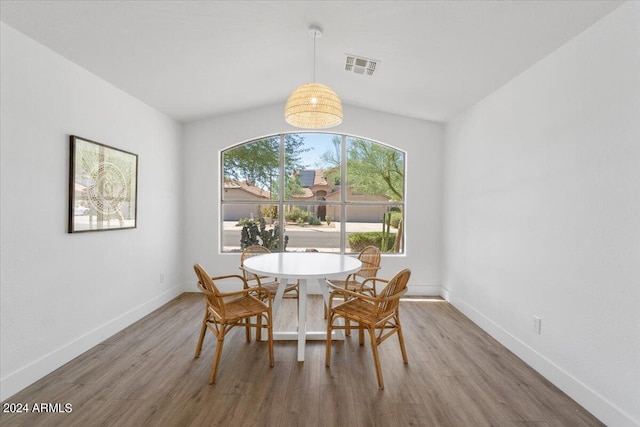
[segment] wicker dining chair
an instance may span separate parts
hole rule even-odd
[[[375,280],[365,282],[365,279],[374,278],[381,267],[381,253],[379,248],[371,245],[362,249],[357,258],[363,263],[361,269],[354,273],[352,273],[343,280],[327,279],[327,285],[341,287],[356,292],[368,294],[375,297],[376,293]]]
[[[209,380],[210,385],[216,382],[215,381],[225,336],[234,326],[245,326],[247,330],[246,339],[250,341],[249,327],[254,327],[258,329],[267,328],[268,334],[268,339],[270,366],[274,367],[272,318],[271,299],[259,297],[269,294],[267,290],[259,286],[224,293],[220,292],[215,283],[216,281],[233,279],[241,282],[246,285],[244,278],[239,275],[230,275],[211,277],[201,265],[195,264],[194,269],[198,278],[198,286],[205,295],[206,299],[206,309],[195,354],[195,359],[200,356],[205,335],[207,328],[213,332],[217,339],[217,344]],[[257,318],[255,323],[250,322],[253,317]],[[267,321],[263,325],[262,320]]]
[[[368,294],[375,297],[376,295],[376,280],[369,281],[365,283],[366,279],[375,277],[380,268],[381,258],[381,253],[378,247],[371,245],[362,249],[357,258],[361,261],[362,265],[360,270],[347,276],[344,280],[326,279],[327,285],[331,287],[340,287],[351,291]],[[324,311],[324,317],[327,318],[327,308],[325,304]]]
[[[334,285],[329,300],[327,328],[326,361],[326,366],[330,367],[332,336],[332,329],[348,329],[351,322],[355,322],[358,326],[350,326],[359,329],[359,344],[364,345],[364,329],[369,332],[379,389],[383,389],[384,385],[378,351],[378,346],[392,334],[397,333],[404,363],[408,363],[399,315],[399,306],[400,298],[407,290],[407,286],[411,273],[410,269],[403,269],[388,281],[380,278],[369,278],[364,282],[375,280],[386,283],[384,289],[376,297],[348,290]],[[345,325],[333,325],[337,318],[344,318]],[[334,306],[334,297],[339,297],[345,300]]]
[[[269,249],[263,246],[257,245],[252,245],[243,250],[241,256],[240,265],[247,287],[260,286],[268,290],[270,299],[274,299],[280,283],[277,278],[273,278],[265,276],[260,276],[250,272],[244,268],[244,261],[250,257],[272,253]],[[283,298],[292,298],[299,299],[299,292],[298,281],[294,283],[288,283],[284,291]]]

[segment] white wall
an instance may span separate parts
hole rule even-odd
[[[345,118],[343,124],[329,130],[368,138],[391,145],[407,152],[407,179],[406,256],[395,257],[384,257],[380,274],[384,277],[390,277],[401,269],[410,266],[412,273],[409,292],[420,295],[440,294],[440,271],[441,169],[443,126],[439,124],[397,116],[345,105]],[[185,263],[184,270],[191,290],[195,290],[195,277],[192,266],[196,262],[201,263],[211,275],[238,273],[239,254],[219,254],[219,246],[219,155],[220,151],[232,145],[263,136],[296,130],[284,122],[283,113],[284,101],[280,104],[214,118],[185,125],[185,179],[184,202],[189,208],[185,213]]]
[[[490,96],[448,124],[444,153],[444,193],[443,284],[454,305],[603,421],[611,426],[638,425],[640,416],[640,2],[627,3]],[[532,315],[542,317],[541,335],[532,332]]]
[[[181,249],[180,245],[181,125],[156,111],[2,23],[1,28],[1,96],[0,100],[1,146],[1,396],[3,400],[179,294],[182,290],[179,272]],[[74,134],[139,154],[138,229],[76,234],[67,234],[69,134]],[[160,284],[159,275],[162,271],[166,280]]]

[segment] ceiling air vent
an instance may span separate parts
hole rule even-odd
[[[357,74],[364,75],[373,76],[377,65],[379,61],[371,59],[348,54],[347,53],[345,68],[346,72],[352,72]]]

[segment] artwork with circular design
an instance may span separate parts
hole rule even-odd
[[[137,171],[137,155],[99,143],[75,136],[71,136],[71,156],[69,218],[69,233],[88,231],[101,231],[136,227]]]

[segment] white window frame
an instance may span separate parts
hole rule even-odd
[[[340,171],[340,202],[322,202],[326,206],[340,206],[340,254],[345,254],[347,246],[346,219],[347,206],[380,206],[385,205],[391,207],[397,206],[401,207],[403,214],[403,252],[395,253],[382,252],[382,256],[406,256],[406,239],[407,173],[407,152],[386,144],[368,138],[339,133],[311,131],[306,132],[289,132],[269,135],[249,140],[227,147],[219,152],[220,177],[219,194],[219,253],[224,254],[233,253],[233,251],[224,251],[224,205],[254,205],[262,203],[254,200],[224,200],[224,153],[235,148],[258,141],[275,137],[279,137],[279,183],[278,200],[272,200],[268,203],[278,206],[278,220],[280,224],[285,224],[285,206],[297,206],[301,207],[316,206],[320,204],[306,201],[286,200],[284,191],[286,178],[285,167],[285,136],[290,134],[297,135],[308,133],[321,133],[331,135],[337,135],[341,137]],[[403,201],[383,203],[379,202],[351,201],[346,200],[347,164],[347,138],[355,138],[365,140],[401,152],[404,157]],[[278,238],[280,248],[284,248],[284,237],[286,230],[281,226]]]

